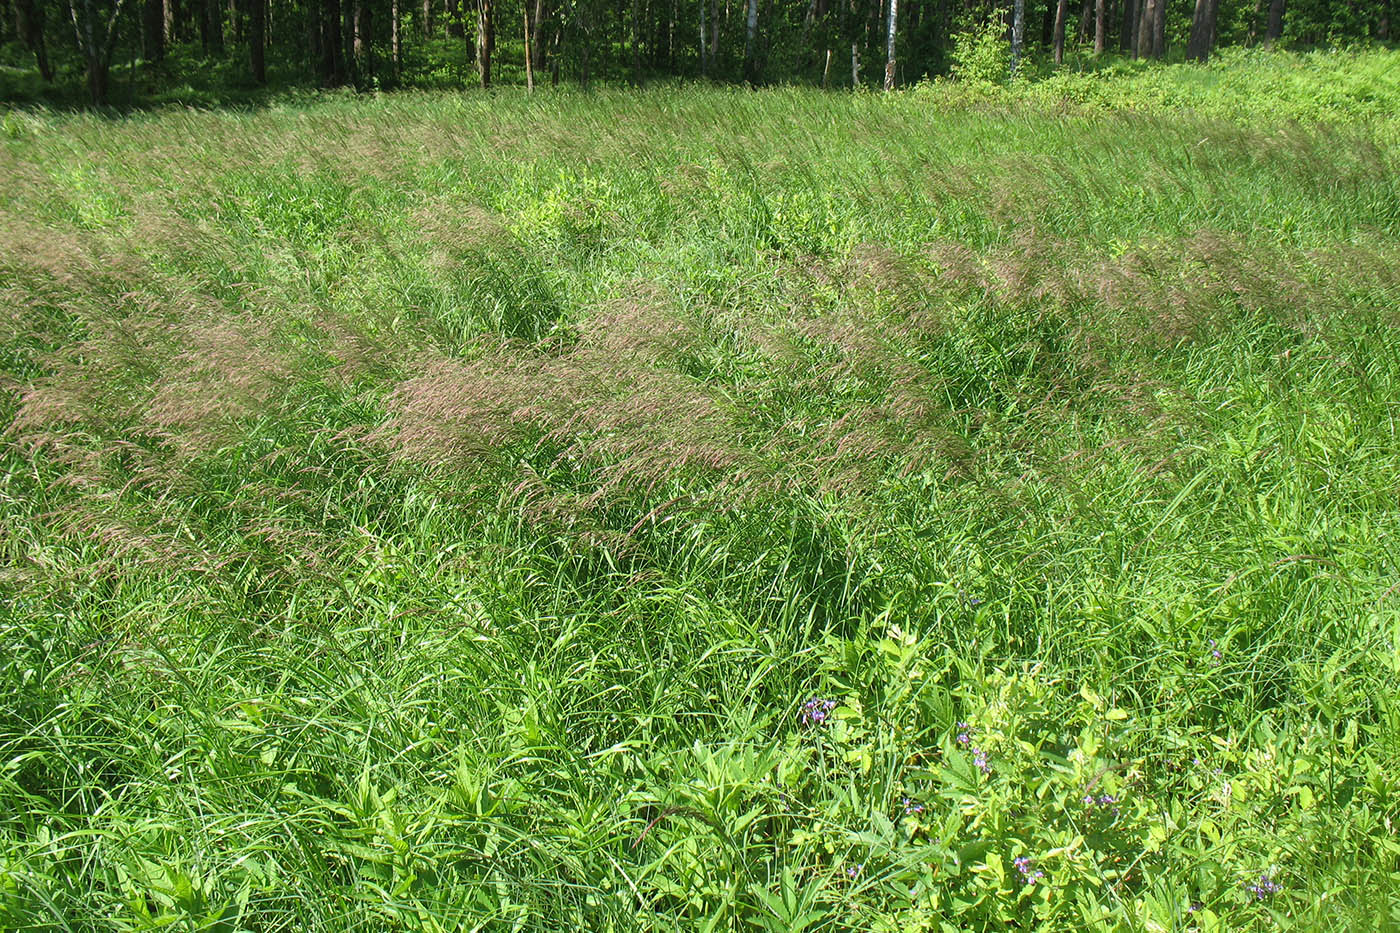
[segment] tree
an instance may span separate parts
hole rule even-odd
[[[1104,53],[1106,46],[1106,19],[1105,0],[1096,0],[1095,11],[1095,29],[1094,56],[1100,56]]]
[[[1054,61],[1056,65],[1063,65],[1065,38],[1065,23],[1067,11],[1067,0],[1058,0],[1054,24]]]
[[[164,25],[164,0],[144,0],[142,8],[142,57],[148,62],[159,62],[164,56],[165,48]]]
[[[53,69],[48,57],[44,33],[44,9],[34,0],[16,0],[15,14],[18,33],[35,58],[36,64],[44,81],[52,83],[54,76]]]
[[[495,45],[494,18],[494,0],[477,0],[477,39],[476,43],[478,76],[481,88],[485,89],[490,87],[491,79],[492,58]]]
[[[1025,0],[1014,0],[1011,41],[1011,72],[1015,74],[1019,65],[1022,48],[1024,30],[1025,8]]]
[[[758,6],[758,0],[748,0],[747,7],[744,67],[744,81],[751,83],[757,82],[756,52]]]
[[[888,0],[887,21],[887,57],[884,80],[884,91],[894,90],[896,78],[896,50],[897,28],[897,0]],[[1023,9],[1024,0],[1015,0]]]
[[[107,99],[109,70],[117,33],[116,27],[125,0],[116,0],[104,17],[103,12],[97,9],[93,0],[69,0],[69,7],[74,26],[78,49],[83,58],[85,71],[85,80],[93,106],[105,106]]]
[[[1187,50],[1187,57],[1203,63],[1207,61],[1214,43],[1219,0],[1196,0],[1195,10]]]
[[[265,0],[251,0],[249,42],[251,71],[254,83],[261,85],[266,83],[265,57],[266,31],[266,7]]]
[[[1265,37],[1265,47],[1271,47],[1276,41],[1282,37],[1283,21],[1285,5],[1284,0],[1271,0],[1269,8],[1268,22]]]
[[[345,76],[340,26],[341,19],[339,0],[320,0],[320,11],[321,15],[320,32],[321,57],[319,70],[322,84],[327,87],[335,87],[345,83]]]

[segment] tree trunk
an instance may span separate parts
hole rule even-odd
[[[529,17],[528,2],[522,5],[525,66],[527,82],[527,91],[532,94],[534,90],[534,75],[531,54],[531,31]]]
[[[1203,63],[1208,60],[1214,42],[1218,4],[1218,0],[1197,0],[1186,57]]]
[[[401,14],[399,0],[391,0],[391,42],[392,74],[395,85],[400,81],[402,61],[401,52]]]
[[[1077,32],[1078,36],[1078,42],[1083,43],[1089,41],[1092,36],[1092,26],[1093,20],[1094,0],[1083,0],[1079,24]]]
[[[744,80],[752,85],[756,80],[756,42],[758,11],[758,0],[748,0],[747,7],[745,42],[744,73]]]
[[[94,8],[91,0],[82,0],[82,10],[80,14],[76,0],[70,0],[69,9],[74,26],[78,49],[84,60],[85,80],[93,107],[100,107],[107,104],[109,68],[117,34],[117,24],[125,0],[117,0],[104,24]]]
[[[352,50],[357,74],[364,80],[373,75],[371,32],[372,25],[371,12],[366,0],[355,0],[353,11],[353,41]]]
[[[253,81],[258,85],[266,84],[265,54],[266,24],[265,18],[266,8],[264,0],[252,0],[250,14],[250,60]]]
[[[1096,57],[1101,56],[1106,48],[1106,19],[1105,0],[1096,0],[1095,11],[1095,30],[1094,53]]]
[[[1165,33],[1167,0],[1153,0],[1152,31],[1152,54],[1154,58],[1159,59],[1164,58],[1166,35]]]
[[[1054,25],[1054,61],[1056,65],[1063,65],[1065,38],[1065,23],[1067,12],[1067,0],[1058,0]]]
[[[142,10],[142,58],[149,63],[158,62],[164,58],[164,19],[163,0],[145,0]]]
[[[433,9],[432,0],[422,0],[421,12],[420,33],[423,39],[431,36],[433,31]]]
[[[897,13],[897,6],[898,0],[888,0],[887,21],[887,33],[886,62],[884,80],[884,91],[892,91],[896,86],[896,72]],[[1017,0],[1018,3],[1024,3],[1024,0]]]
[[[495,44],[494,25],[494,0],[477,0],[477,65],[481,88],[486,89],[490,87],[492,59]]]
[[[1141,0],[1123,0],[1122,13],[1120,28],[1119,45],[1120,52],[1131,53],[1134,47],[1134,27],[1138,14],[1137,4]]]
[[[642,63],[641,54],[642,12],[640,0],[631,0],[631,39],[632,81],[634,86],[638,87],[642,86]]]
[[[1013,11],[1011,41],[1011,71],[1013,75],[1017,72],[1021,57],[1024,32],[1025,8],[1025,0],[1013,0]],[[1099,0],[1100,5],[1103,0]]]
[[[546,58],[543,37],[543,30],[548,18],[548,8],[544,0],[535,0],[533,17],[531,17],[531,32],[529,40],[531,47],[531,60],[534,68],[538,70],[543,67]]]
[[[823,71],[822,84],[823,91],[829,88],[830,73],[833,56],[833,49],[827,48],[825,51],[825,63]]]
[[[709,70],[712,77],[716,75],[718,64],[718,53],[721,30],[721,25],[718,0],[710,0],[710,23]]]
[[[44,81],[51,83],[55,75],[47,53],[44,32],[44,9],[34,0],[16,0],[15,14],[17,30],[20,36],[35,58],[36,64]]]
[[[1134,51],[1134,56],[1138,58],[1151,57],[1151,39],[1153,24],[1155,20],[1155,5],[1161,0],[1139,0],[1140,12]]]
[[[341,47],[341,20],[339,0],[321,0],[321,29],[320,34],[321,54],[321,82],[328,87],[340,86],[345,80]]]
[[[1265,37],[1265,47],[1272,47],[1275,42],[1282,37],[1284,11],[1285,7],[1285,0],[1270,0],[1268,22]]]
[[[851,47],[851,62],[852,84],[853,90],[861,87],[859,44],[853,40]]]
[[[223,13],[218,0],[204,0],[204,14],[206,18],[208,33],[208,49],[210,54],[222,56],[224,52],[223,19]]]

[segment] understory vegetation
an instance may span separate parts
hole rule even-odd
[[[1349,112],[1303,125],[1212,103],[1202,82],[1200,113],[926,89],[892,96],[700,89],[331,98],[248,113],[171,110],[125,119],[9,111],[0,151],[0,928],[58,930],[738,930],[801,931],[1378,929],[1400,924],[1400,478],[1400,164],[1393,132]],[[1329,89],[1301,88],[1308,113]]]

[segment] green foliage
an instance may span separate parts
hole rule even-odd
[[[953,47],[950,56],[950,71],[953,78],[976,85],[994,85],[1006,83],[1010,76],[1010,49],[1005,40],[1006,24],[1003,15],[993,15],[981,21],[972,21],[952,36]]]
[[[1232,57],[1204,68],[1128,65],[1009,87],[942,81],[896,96],[707,89],[321,98],[241,113],[173,109],[125,121],[35,110],[6,116],[0,147],[0,418],[0,928],[110,930],[1163,930],[1376,928],[1400,923],[1397,518],[1400,177],[1387,52]]]

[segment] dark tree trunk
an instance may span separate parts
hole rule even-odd
[[[420,33],[423,38],[427,38],[432,35],[433,25],[433,13],[432,0],[423,0],[421,7],[421,12]]]
[[[1130,53],[1134,47],[1134,26],[1138,13],[1137,4],[1140,0],[1124,0],[1122,7],[1122,14],[1120,26],[1119,45],[1120,52]]]
[[[321,0],[321,28],[320,33],[321,57],[321,73],[322,83],[329,88],[342,85],[345,80],[341,48],[341,14],[339,0]]]
[[[1208,60],[1214,43],[1218,5],[1218,0],[1197,0],[1186,57],[1203,63]]]
[[[258,85],[266,84],[265,52],[266,36],[266,8],[264,0],[251,0],[249,38],[250,60],[253,82]]]
[[[631,0],[631,53],[632,83],[639,88],[642,84],[642,58],[641,54],[642,12],[640,0]]]
[[[1106,41],[1105,0],[1096,0],[1095,9],[1095,27],[1094,56],[1101,56],[1106,49]]]
[[[372,41],[372,12],[367,0],[355,0],[353,12],[353,56],[358,77],[363,81],[373,76],[374,68]]]
[[[1080,20],[1078,28],[1078,42],[1085,43],[1089,41],[1092,35],[1093,23],[1094,0],[1083,0]]]
[[[1058,0],[1055,17],[1053,43],[1054,41],[1054,61],[1056,65],[1063,65],[1065,37],[1065,22],[1067,14],[1067,0]]]
[[[204,13],[206,20],[208,41],[207,45],[209,53],[221,56],[224,52],[223,21],[222,11],[218,0],[204,0]]]
[[[1151,53],[1151,46],[1152,26],[1155,19],[1155,5],[1161,0],[1140,0],[1140,8],[1134,52],[1135,57],[1141,58],[1150,57]]]
[[[117,26],[125,0],[117,0],[104,20],[94,8],[92,0],[81,0],[81,12],[78,5],[79,0],[69,0],[69,10],[74,27],[78,49],[83,58],[85,79],[91,102],[94,107],[106,106],[108,95],[108,81],[110,64],[117,34]]]
[[[1054,20],[1057,7],[1055,0],[1046,0],[1045,8],[1041,26],[1041,46],[1047,48],[1051,47],[1053,39]]]
[[[492,58],[495,44],[494,25],[494,0],[477,0],[477,64],[480,86],[485,89],[490,87],[491,79]]]
[[[145,0],[142,9],[142,58],[148,62],[157,62],[163,59],[165,50],[164,35],[164,9],[163,0]]]
[[[1270,0],[1268,22],[1265,35],[1265,45],[1270,47],[1282,37],[1284,10],[1285,6],[1285,0]]]
[[[54,77],[53,69],[48,57],[44,32],[44,9],[34,0],[16,0],[15,13],[17,31],[24,43],[35,57],[36,65],[44,81],[51,82]]]
[[[1165,32],[1167,0],[1153,0],[1152,33],[1152,54],[1154,58],[1161,59],[1165,53]]]
[[[531,48],[531,58],[534,69],[539,70],[543,68],[546,60],[544,40],[544,28],[548,20],[548,9],[545,0],[534,0],[534,10],[531,25],[529,41]]]

